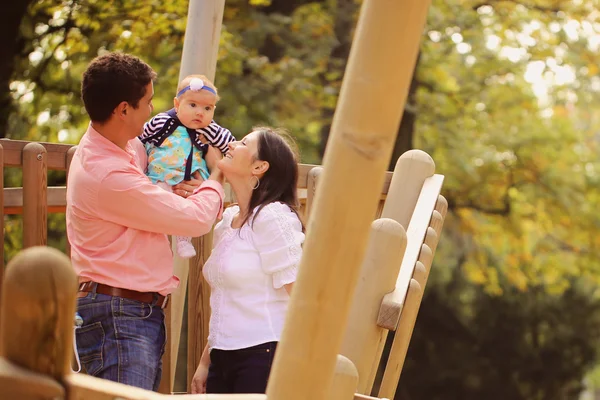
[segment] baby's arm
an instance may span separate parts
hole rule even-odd
[[[212,146],[217,147],[224,155],[228,150],[228,144],[231,142],[236,140],[235,138],[229,130],[220,126],[214,121],[212,121],[209,126],[197,130],[199,133],[203,134]]]
[[[162,129],[164,125],[171,117],[166,113],[159,113],[147,122],[144,125],[143,132],[138,138],[144,143],[148,142],[152,142],[152,138]]]

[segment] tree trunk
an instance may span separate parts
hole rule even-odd
[[[6,137],[8,120],[13,105],[9,86],[14,71],[16,58],[20,52],[19,43],[18,39],[20,26],[28,7],[32,0],[19,0],[21,1],[8,2],[3,5],[3,11],[0,26],[0,37],[4,38],[4,42],[0,49],[0,138]]]

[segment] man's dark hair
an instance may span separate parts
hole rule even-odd
[[[110,117],[113,111],[121,102],[126,101],[134,108],[138,107],[140,101],[145,95],[147,85],[156,78],[156,74],[149,65],[134,56],[122,53],[108,53],[94,59],[83,74],[81,93],[85,108],[91,120],[95,122],[106,122]]]

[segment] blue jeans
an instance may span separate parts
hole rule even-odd
[[[268,342],[259,345],[237,350],[228,350],[212,349],[210,353],[210,363],[207,380],[206,393],[265,393],[270,372],[275,352],[277,346],[277,342]]]
[[[157,390],[161,379],[162,371],[162,357],[165,348],[166,336],[163,310],[159,307],[133,300],[89,292],[86,297],[78,298],[77,311],[83,320],[83,325],[76,329],[76,345],[81,364],[89,375],[149,390]]]

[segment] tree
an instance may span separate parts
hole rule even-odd
[[[586,370],[597,361],[597,284],[600,278],[597,230],[600,180],[597,161],[600,91],[596,1],[522,0],[435,0],[431,8],[394,155],[414,146],[432,154],[439,172],[447,176],[443,192],[449,201],[450,210],[401,384],[401,398],[447,398],[449,386],[465,398],[503,393],[508,398],[573,397]],[[257,123],[288,127],[300,143],[303,162],[319,162],[339,93],[360,1],[353,0],[227,0],[224,16],[216,80],[222,98],[215,118],[240,138]],[[78,95],[81,74],[88,62],[102,51],[120,50],[134,53],[150,63],[159,73],[155,104],[157,112],[170,107],[177,82],[187,7],[187,0],[135,2],[131,0],[104,2],[96,0],[62,1],[32,0],[20,25],[14,56],[4,57],[0,77],[0,98],[12,98],[12,109],[0,100],[0,114],[9,116],[5,135],[12,138],[76,143],[88,123]],[[555,364],[552,383],[536,376],[548,359]],[[413,385],[424,369],[441,384]],[[15,226],[8,223],[8,256],[16,249]],[[12,11],[3,15],[6,30],[16,23],[19,14]],[[62,222],[56,219],[54,239],[64,241]],[[10,76],[10,92],[2,88],[2,76]],[[52,184],[63,182],[64,174],[49,177]],[[438,332],[451,332],[451,340],[443,341]],[[15,183],[18,178],[7,174],[6,181]],[[466,365],[456,365],[463,353]],[[511,384],[501,385],[508,376]]]

